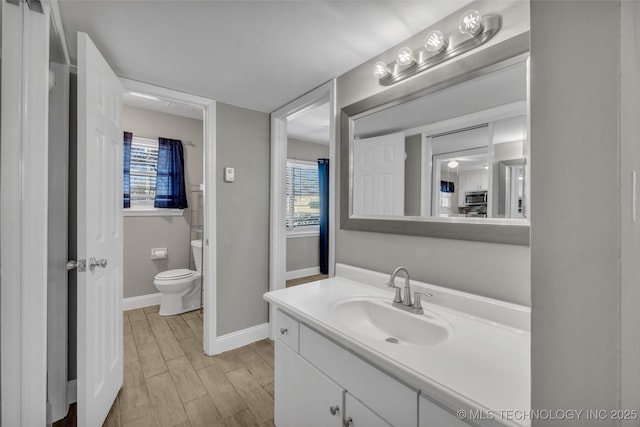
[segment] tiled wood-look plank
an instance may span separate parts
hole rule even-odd
[[[249,372],[247,368],[243,367],[233,371],[226,373],[227,377],[247,404],[247,405],[256,418],[259,424],[266,422],[274,418],[274,401],[266,392],[259,383]]]
[[[224,374],[215,366],[211,366],[197,371],[203,383],[216,407],[223,418],[227,418],[247,409],[247,403],[243,400]]]
[[[274,367],[274,350],[273,341],[269,340],[270,339],[266,339],[254,343],[250,345],[250,348],[256,352],[269,366]]]
[[[181,340],[189,338],[195,337],[192,331],[189,327],[186,322],[183,318],[179,316],[174,316],[176,317],[171,317],[167,318],[167,322],[174,334],[177,340]]]
[[[137,348],[134,340],[133,335],[123,335],[123,362],[125,366],[130,363],[139,360]]]
[[[141,307],[140,309],[138,309],[130,310],[126,312],[128,316],[131,323],[138,321],[144,320],[146,319],[144,311]]]
[[[154,334],[165,331],[169,331],[171,330],[167,322],[166,318],[161,316],[156,313],[148,313],[146,317],[149,323]]]
[[[264,386],[263,387],[272,399],[276,399],[274,397],[274,384],[273,382]]]
[[[208,356],[204,354],[203,349],[202,343],[192,336],[188,338],[178,342],[186,354],[194,368],[194,369],[198,370],[207,367],[215,365],[215,358]]]
[[[219,354],[214,356],[216,365],[219,369],[225,373],[239,368],[243,366],[243,364],[238,356],[238,350],[236,349]]]
[[[234,416],[225,419],[225,427],[260,427],[260,425],[253,414],[250,410],[245,410]]]
[[[135,321],[131,323],[133,335],[136,345],[140,346],[149,344],[155,341],[151,328],[146,318],[139,321]]]
[[[160,312],[159,311],[160,306],[158,305],[153,305],[155,306],[144,307],[143,310],[145,314],[156,313]]]
[[[187,357],[182,357],[167,361],[167,366],[172,379],[175,385],[182,402],[188,402],[208,394],[200,379]]]
[[[128,336],[132,336],[131,321],[130,323],[129,317],[125,312],[123,316],[123,334],[125,337]]]
[[[157,343],[160,349],[165,360],[166,361],[180,357],[185,355],[185,354],[172,332],[169,330],[167,331],[163,331],[155,334]]]
[[[185,409],[190,423],[192,427],[224,427],[224,423],[211,399],[207,393],[204,396],[188,402],[184,404]]]
[[[146,405],[137,407],[129,410],[121,411],[121,421],[123,427],[156,427],[158,424],[155,412],[149,403]]]
[[[124,367],[124,379],[122,388],[118,396],[119,406],[121,411],[130,409],[149,404],[147,385],[145,381],[142,365],[138,360],[129,364]]]
[[[261,425],[263,426],[260,427],[275,427],[275,425],[272,419],[271,421],[269,421]]]
[[[166,365],[164,359],[158,346],[155,342],[144,346],[138,346],[138,353],[143,369],[144,377],[147,378],[163,373],[167,371]]]
[[[194,310],[189,312],[183,313],[180,315],[185,321],[189,319],[199,318],[198,317],[198,310]]]
[[[168,372],[147,379],[147,383],[152,407],[157,417],[158,425],[173,427],[188,420],[179,396]]]
[[[198,316],[192,318],[186,319],[185,320],[192,332],[195,337],[201,342],[202,342],[203,338],[203,327],[202,318],[201,320]]]
[[[263,386],[273,383],[274,379],[274,369],[270,366],[256,353],[251,349],[249,348],[243,351],[237,353],[238,358],[256,380]]]

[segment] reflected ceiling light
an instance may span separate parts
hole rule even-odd
[[[447,45],[444,38],[444,34],[438,30],[434,30],[429,32],[425,38],[425,48],[427,52],[434,53],[439,53],[446,49]]]
[[[405,46],[405,47],[400,48],[397,53],[397,63],[402,66],[407,66],[412,64],[416,61],[413,55],[413,50],[410,48]]]
[[[454,168],[458,167],[459,163],[457,159],[453,159],[449,161],[447,165],[448,165],[449,168]]]
[[[373,69],[373,76],[379,79],[384,77],[391,73],[387,65],[387,64],[381,61],[379,61],[374,64]]]
[[[482,29],[482,23],[481,21],[482,17],[478,11],[473,9],[465,12],[460,19],[458,28],[461,33],[470,35],[475,36],[479,34]]]
[[[129,95],[152,100],[158,101],[160,100],[156,97],[140,93],[136,92],[129,92]]]

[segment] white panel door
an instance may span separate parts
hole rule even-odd
[[[397,133],[376,137],[359,139],[354,141],[353,168],[353,215],[404,215],[405,169],[405,138],[403,133]]]
[[[77,192],[78,258],[86,260],[86,270],[78,273],[77,288],[78,301],[77,332],[78,426],[101,426],[107,415],[123,382],[122,270],[123,258],[122,215],[122,145],[123,135],[121,126],[122,92],[121,83],[90,39],[86,33],[78,33],[78,149]]]

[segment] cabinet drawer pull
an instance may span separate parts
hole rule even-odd
[[[280,331],[281,334],[284,335],[288,333],[288,329],[286,328],[281,328]]]
[[[335,416],[339,411],[339,406],[335,405],[330,407],[330,411],[331,415]]]
[[[343,426],[345,427],[349,427],[352,423],[353,421],[351,417],[346,417],[348,418],[343,419]]]

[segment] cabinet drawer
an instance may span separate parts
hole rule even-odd
[[[390,424],[396,426],[417,426],[418,392],[408,387],[321,335],[312,330],[303,324],[300,328],[300,354],[307,360],[349,392]]]
[[[299,346],[299,325],[298,321],[287,315],[279,309],[275,309],[275,324],[276,328],[275,331],[276,337],[290,348],[296,352],[298,352]]]

